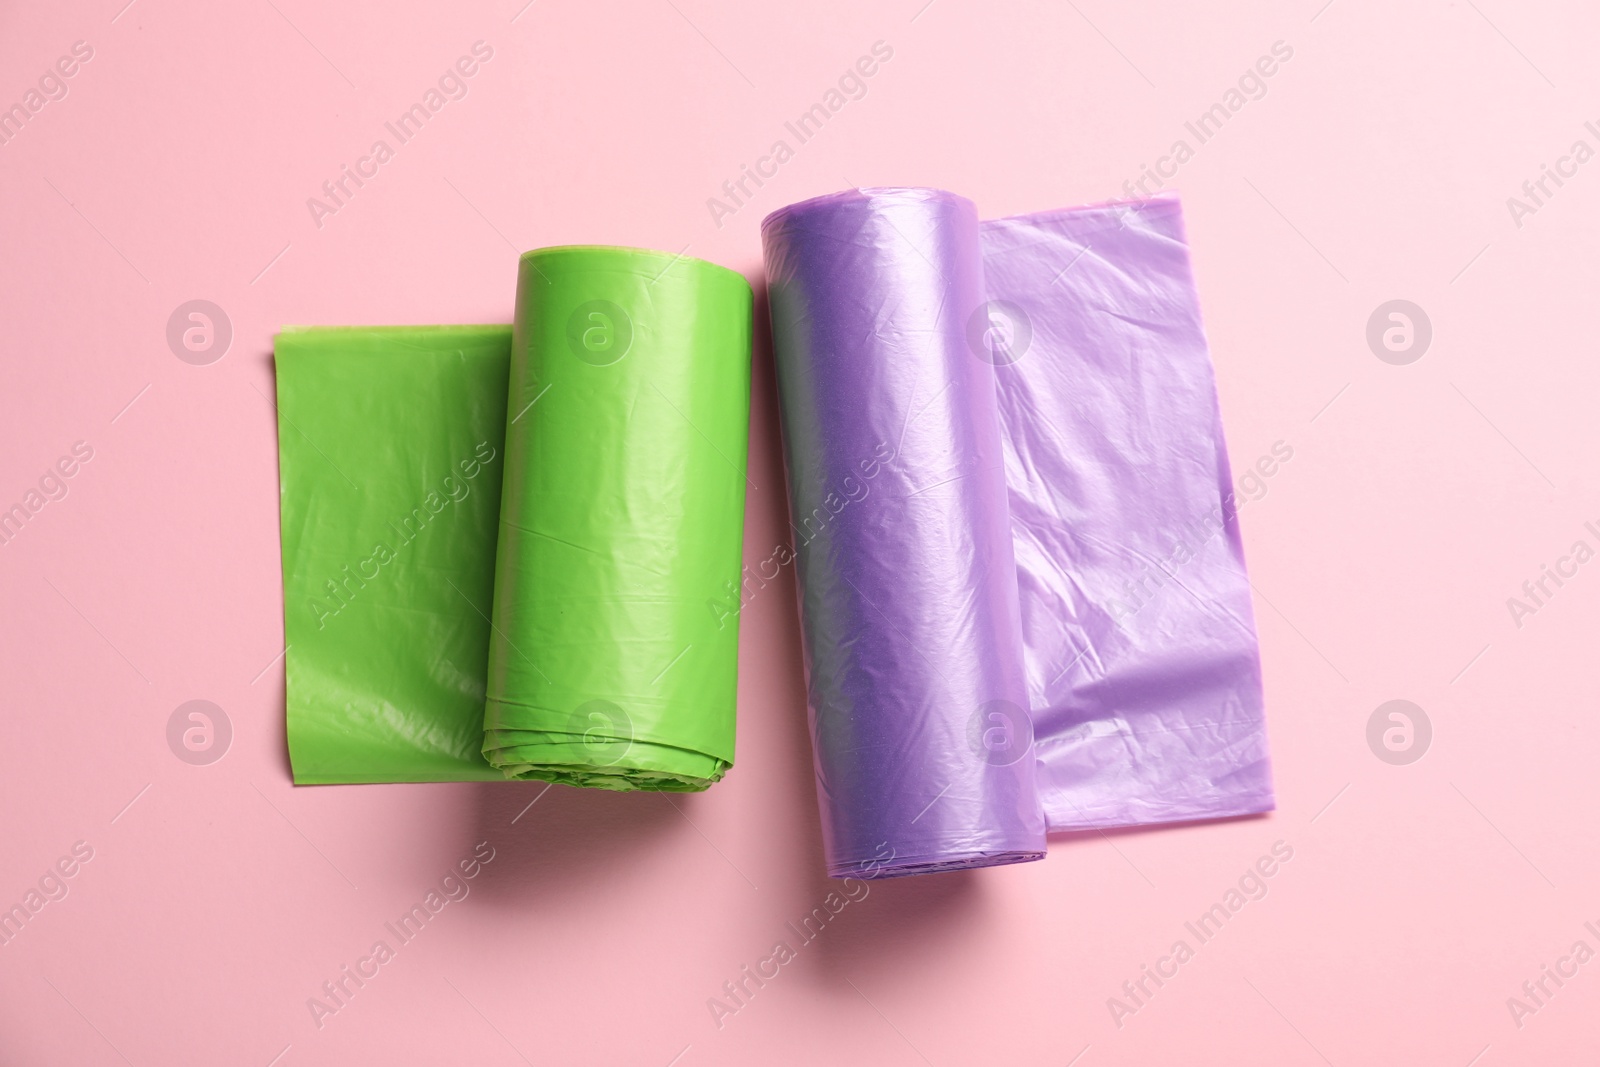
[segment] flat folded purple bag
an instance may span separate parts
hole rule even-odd
[[[1228,817],[1274,808],[1256,633],[1213,374],[1190,269],[1178,200],[1165,198],[984,222],[981,243],[989,317],[999,334],[989,350],[995,359],[1032,716],[1039,762],[1039,795],[1051,830],[1085,829]]]
[[[832,194],[779,210],[763,222],[819,800],[830,875],[877,877],[1041,859],[1046,831],[1194,820],[1261,812],[1273,808],[1257,646],[1212,373],[1175,198],[1072,210],[980,223],[971,201],[933,189],[868,189]]]

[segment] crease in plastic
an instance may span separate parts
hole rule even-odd
[[[779,210],[763,222],[807,673],[808,708],[829,873],[875,877],[1039,859],[1046,831],[1183,821],[1267,811],[1273,806],[1256,639],[1215,388],[1175,198],[1044,213],[980,224],[970,201],[935,189],[864,189],[832,194]]]
[[[609,789],[699,790],[724,776],[734,757],[740,577],[749,403],[751,291],[739,274],[693,258],[634,249],[574,247],[529,252],[521,261],[514,326],[289,328],[276,341],[285,612],[288,744],[298,783],[459,781],[534,778]]]

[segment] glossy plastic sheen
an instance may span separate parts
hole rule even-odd
[[[502,777],[480,755],[495,538],[499,507],[510,326],[287,328],[275,339],[286,643],[287,736],[296,783],[459,781]]]
[[[847,192],[795,205],[766,218],[763,228],[806,652],[808,701],[828,870],[832,876],[890,876],[1039,859],[1046,846],[1027,737],[1027,694],[993,369],[968,351],[965,315],[981,303],[977,216],[970,201],[929,190]]]
[[[1272,808],[1257,648],[1213,380],[1175,199],[1071,210],[981,224],[970,202],[932,189],[867,189],[825,196],[778,211],[763,224],[797,549],[814,750],[829,872],[889,875],[1036,858],[1043,849],[1043,813],[1051,829],[1103,827],[1238,815]]]
[[[533,777],[608,788],[699,789],[721,777],[733,760],[737,667],[738,603],[748,415],[751,293],[742,276],[697,260],[626,248],[547,249],[522,258],[515,343],[510,326],[286,328],[276,342],[285,613],[288,743],[298,783],[449,781]]]
[[[1051,829],[1082,829],[1215,818],[1268,811],[1274,807],[1256,632],[1211,361],[1203,331],[1178,200],[1162,198],[1128,204],[1081,208],[986,222],[980,231],[990,316],[1023,347],[996,360],[1029,683],[1040,768],[1040,794]]]
[[[506,455],[484,725],[484,755],[508,776],[614,789],[699,790],[720,779],[734,760],[739,615],[721,608],[740,581],[748,431],[752,294],[742,275],[703,261],[629,249],[579,247],[540,250],[521,257],[506,419]]]

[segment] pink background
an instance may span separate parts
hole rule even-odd
[[[21,1064],[639,1063],[1418,1064],[1575,1063],[1595,1053],[1600,962],[1589,962],[1519,1027],[1506,1002],[1600,923],[1594,662],[1600,563],[1589,563],[1518,629],[1505,602],[1600,520],[1593,327],[1600,161],[1585,164],[1517,227],[1505,202],[1598,121],[1594,13],[1576,2],[1115,4],[942,1],[816,6],[496,0],[409,10],[288,0],[10,5],[0,17],[0,104],[11,104],[80,39],[94,55],[0,152],[0,286],[7,309],[0,397],[0,509],[18,502],[81,439],[95,454],[0,553],[1,905],[17,902],[79,840],[94,856],[0,953],[0,1060]],[[518,250],[573,241],[679,249],[759,275],[758,220],[776,206],[850,184],[930,184],[965,192],[990,217],[1114,197],[1280,39],[1294,54],[1178,173],[1236,473],[1281,440],[1295,452],[1241,514],[1259,615],[1280,810],[1270,817],[1180,829],[1057,837],[1045,863],[873,885],[719,1030],[706,1003],[825,897],[791,589],[769,588],[745,612],[738,763],[723,785],[685,799],[588,793],[538,784],[291,788],[286,769],[271,336],[281,324],[506,321]],[[482,840],[495,860],[320,1030],[305,1003]],[[304,204],[480,39],[494,58],[320,230]],[[881,39],[893,60],[720,229],[705,203]],[[1280,839],[1294,859],[1120,1029],[1106,1005]],[[785,534],[771,372],[758,361],[747,553],[760,560]],[[176,359],[164,336],[173,309],[199,297],[224,307],[235,333],[224,359],[199,367]],[[168,750],[167,717],[187,699],[214,700],[235,729],[224,760],[193,767]],[[1365,742],[1368,716],[1395,697],[1424,707],[1435,737],[1420,762],[1389,766]],[[1422,360],[1381,363],[1364,339],[1369,314],[1396,297],[1425,308],[1435,335]]]

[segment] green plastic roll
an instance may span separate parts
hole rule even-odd
[[[504,440],[505,395],[512,330],[507,326],[287,328],[276,339],[288,744],[296,783],[451,781],[500,778],[481,755],[483,705]]]
[[[288,745],[296,783],[415,782],[535,778],[616,789],[700,790],[723,776],[733,759],[738,615],[723,608],[740,577],[749,392],[751,292],[740,275],[701,261],[630,249],[564,248],[531,252],[521,260],[514,326],[285,328],[276,341]]]
[[[752,293],[741,275],[705,261],[622,248],[574,247],[531,251],[520,262],[506,417],[506,452],[484,725],[483,755],[508,776],[619,790],[700,791],[721,778],[733,762],[738,648],[737,616],[715,609],[740,582],[748,425]]]

